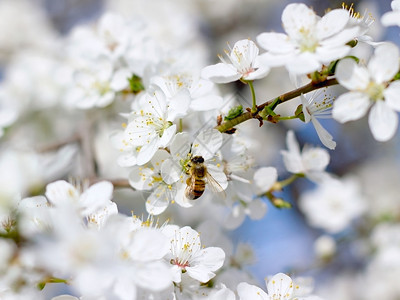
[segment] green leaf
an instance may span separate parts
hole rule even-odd
[[[301,103],[296,109],[295,113],[293,114],[297,117],[302,121],[305,122],[305,119],[303,111],[303,106]]]
[[[131,78],[128,78],[129,83],[130,85],[131,91],[135,94],[137,94],[142,91],[146,89],[145,88],[142,82],[142,78],[134,74]]]
[[[40,290],[43,290],[46,285],[46,282],[41,282],[37,284],[37,288]]]
[[[224,120],[231,120],[235,118],[243,113],[243,109],[242,105],[238,105],[238,106],[231,108],[228,113],[227,116],[224,117]]]

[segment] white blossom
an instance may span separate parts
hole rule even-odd
[[[291,129],[287,134],[286,141],[288,150],[282,150],[281,152],[286,169],[290,172],[296,174],[302,173],[311,180],[316,181],[320,181],[330,176],[325,172],[325,168],[326,168],[329,162],[330,158],[328,151],[324,149],[317,147],[313,147],[305,146],[303,150],[301,151],[293,131]]]
[[[381,21],[384,26],[391,26],[395,25],[400,26],[400,1],[398,0],[394,0],[391,2],[391,6],[392,10],[393,11],[387,12],[381,17]]]
[[[262,60],[266,65],[273,66],[285,66],[290,73],[299,75],[310,73],[319,69],[323,64],[327,64],[346,55],[351,49],[345,44],[354,38],[358,33],[358,27],[345,28],[350,18],[348,12],[341,9],[331,10],[321,18],[315,14],[315,12],[304,4],[300,3],[293,3],[286,6],[282,14],[282,20],[283,26],[287,34],[279,33],[263,33],[257,36],[257,41],[267,52],[260,56]]]
[[[176,131],[176,125],[172,123],[176,118],[183,116],[186,113],[185,108],[189,100],[184,98],[169,104],[164,94],[161,89],[155,89],[151,94],[147,93],[140,98],[140,102],[139,109],[132,112],[129,116],[128,123],[123,133],[120,132],[114,135],[112,142],[114,146],[124,153],[119,160],[119,164],[122,166],[142,165],[149,162],[159,148],[168,146]]]
[[[394,76],[399,70],[399,52],[398,47],[390,43],[386,43],[377,47],[373,56],[369,62],[367,68],[359,65],[353,60],[349,58],[341,60],[336,68],[336,76],[340,84],[351,91],[339,96],[334,103],[332,114],[334,119],[342,123],[363,117],[371,107],[368,121],[372,134],[377,141],[387,141],[393,137],[397,129],[398,123],[398,116],[396,112],[400,110],[400,81],[395,81],[391,82]]]
[[[220,58],[223,63],[220,63],[206,67],[202,71],[202,77],[210,80],[216,83],[228,83],[240,79],[248,81],[264,78],[269,72],[269,67],[264,66],[259,64],[259,55],[258,57],[259,49],[252,40],[241,40],[236,42],[230,53],[226,53],[230,62],[227,62],[221,55]]]
[[[176,229],[175,231],[170,233],[171,243],[170,263],[173,265],[174,279],[175,282],[180,282],[181,278],[182,272],[186,272],[191,277],[203,283],[207,282],[215,276],[215,272],[222,266],[225,258],[225,253],[221,248],[213,247],[202,248],[202,246],[199,233],[187,226],[180,229]]]
[[[173,182],[169,182],[167,177],[164,181],[161,174],[161,167],[164,161],[170,158],[171,155],[165,150],[158,150],[149,163],[142,166],[134,166],[129,175],[129,182],[131,186],[138,190],[144,191],[148,191],[149,194],[146,200],[146,209],[149,214],[154,215],[158,215],[165,211],[171,201],[174,201],[176,193],[176,188]]]
[[[299,287],[295,286],[291,278],[285,274],[279,272],[267,281],[266,279],[267,292],[256,286],[243,282],[238,285],[237,290],[240,300],[260,299],[261,300],[294,300],[298,299],[307,300],[316,300],[320,298],[313,296],[308,296],[300,298],[296,297],[295,292],[295,288]]]
[[[303,94],[300,96],[303,107],[303,111],[305,122],[307,123],[311,121],[323,145],[332,150],[336,148],[336,143],[333,139],[332,135],[321,125],[318,119],[321,118],[331,118],[331,111],[333,104],[333,100],[325,96],[321,98],[314,94],[310,96],[304,95]]]
[[[299,206],[300,208],[306,216],[311,225],[325,230],[330,233],[337,233],[347,228],[353,220],[362,215],[366,209],[366,201],[361,193],[360,188],[357,182],[350,178],[348,178],[343,180],[333,179],[324,180],[316,189],[303,193],[300,199]]]

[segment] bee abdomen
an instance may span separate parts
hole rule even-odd
[[[187,186],[186,191],[185,193],[187,198],[191,200],[195,200],[202,196],[203,192],[204,194],[205,186],[205,181],[200,179],[195,179],[194,182],[195,183],[191,185],[193,186]]]

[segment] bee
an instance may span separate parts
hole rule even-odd
[[[222,193],[224,196],[224,190],[221,186],[212,176],[207,170],[206,164],[205,166],[204,162],[204,158],[201,156],[195,156],[191,158],[191,159],[188,165],[189,169],[188,174],[190,176],[186,181],[187,186],[185,190],[185,197],[191,200],[195,200],[202,196],[205,190],[206,183],[212,191],[216,193]]]

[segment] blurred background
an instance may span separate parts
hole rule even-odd
[[[312,227],[297,204],[302,194],[315,188],[315,184],[302,178],[282,192],[282,197],[294,206],[289,210],[278,210],[267,201],[268,209],[266,216],[258,222],[248,219],[237,229],[227,233],[236,244],[247,243],[254,247],[254,263],[247,268],[262,287],[264,277],[283,271],[298,276],[312,276],[315,280],[316,294],[329,300],[364,299],[400,299],[400,289],[395,282],[400,274],[400,232],[398,222],[400,218],[400,173],[399,164],[400,142],[399,133],[389,142],[381,143],[374,140],[368,128],[367,117],[357,121],[342,125],[332,120],[324,120],[323,124],[333,136],[338,145],[334,151],[329,151],[331,158],[328,170],[341,178],[355,178],[367,205],[366,211],[340,232],[330,233],[320,228]],[[31,97],[36,83],[27,73],[31,65],[24,59],[26,52],[44,54],[55,49],[57,56],[64,56],[64,50],[57,42],[68,37],[76,26],[94,23],[106,11],[114,11],[129,19],[140,17],[145,20],[153,36],[166,44],[184,44],[202,57],[206,65],[218,62],[217,55],[240,39],[249,38],[253,40],[262,32],[270,31],[283,32],[280,18],[285,5],[297,1],[267,0],[107,0],[0,0],[0,80],[6,81],[14,75],[17,80],[16,93],[23,99]],[[0,179],[2,186],[9,185],[12,178],[28,177],[43,181],[25,162],[29,158],[15,155],[16,149],[37,149],[51,141],[70,137],[72,123],[68,112],[41,101],[25,102],[21,106],[33,108],[34,113],[20,113],[17,124],[12,126],[0,141],[2,169]],[[312,125],[295,120],[274,125],[268,124],[252,134],[259,142],[254,151],[258,164],[276,167],[281,180],[288,177],[279,150],[285,148],[285,135],[287,130],[294,129],[301,148],[306,144],[322,146]],[[384,28],[380,23],[380,16],[391,9],[389,0],[353,1],[353,8],[362,14],[371,14],[375,20],[369,33],[375,41],[388,40],[400,45],[399,27]],[[283,69],[276,69],[266,78],[257,82],[255,86],[258,101],[261,103],[294,88]],[[44,181],[65,178],[72,167],[68,160],[77,150],[71,148],[37,164],[36,168],[51,168],[56,160],[57,166]],[[123,189],[116,191],[116,199],[126,213],[143,211],[143,203],[136,205],[129,200],[132,192]],[[342,7],[342,1],[327,0],[304,1],[322,16],[327,10]],[[250,95],[244,84],[221,85],[222,92],[234,94],[248,106]],[[110,150],[102,144],[107,138],[108,131],[96,140],[96,147],[100,147],[99,158],[106,161]],[[373,47],[361,45],[354,53],[366,60],[373,52]],[[57,73],[44,62],[38,61],[44,74],[62,77],[62,70]],[[182,212],[180,221],[196,224],[195,212]],[[108,162],[102,166],[112,176],[124,177],[124,171],[110,167]],[[279,108],[282,113],[293,111],[299,103],[294,101]],[[57,118],[57,125],[42,111],[52,109],[52,118]],[[2,105],[0,92],[0,117],[9,114]],[[333,95],[345,91],[338,88],[329,92]],[[204,208],[201,212],[218,219]],[[17,164],[20,171],[9,172]],[[35,76],[43,76],[38,70]],[[11,166],[6,173],[7,165]]]

